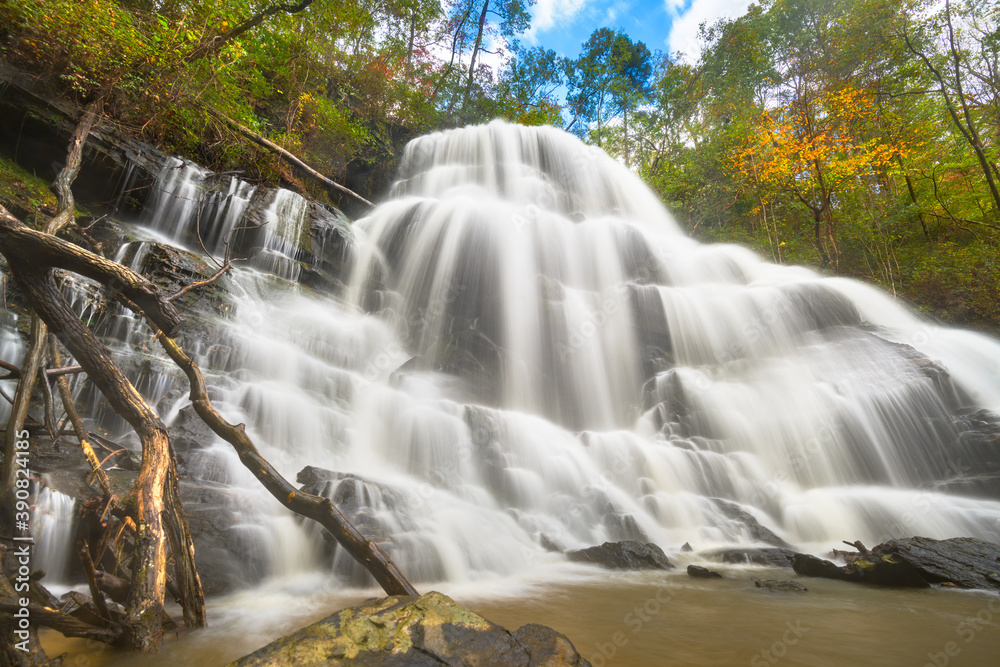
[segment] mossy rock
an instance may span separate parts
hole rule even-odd
[[[366,601],[357,607],[349,608],[276,641],[233,663],[229,667],[275,667],[281,665],[304,667],[327,665],[460,665],[472,667],[543,666],[589,666],[566,637],[547,627],[532,624],[523,626],[513,633],[462,607],[441,593],[431,592],[421,596],[396,596]]]

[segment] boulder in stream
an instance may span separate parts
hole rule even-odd
[[[717,572],[708,569],[702,566],[694,565],[687,565],[687,574],[692,577],[697,578],[723,578],[723,575]]]
[[[703,552],[698,554],[711,560],[734,564],[750,564],[774,567],[791,567],[792,558],[796,555],[794,551],[784,548],[728,548]]]
[[[940,540],[923,537],[889,540],[873,548],[869,553],[857,558],[844,567],[806,554],[795,554],[793,567],[799,574],[886,586],[925,587],[937,583],[950,583],[960,588],[1000,590],[1000,546],[972,538],[955,538]]]
[[[890,540],[873,548],[871,554],[881,557],[890,556],[908,564],[928,583],[952,582],[960,588],[1000,590],[1000,545],[968,537],[939,540],[919,536],[910,538]]]
[[[398,596],[369,600],[356,607],[345,609],[282,638],[232,663],[229,667],[276,667],[280,666],[313,667],[322,665],[403,666],[463,665],[489,667],[589,667],[590,663],[582,657],[565,636],[545,626],[530,624],[511,632],[462,607],[441,593],[431,592],[421,596]]]
[[[579,550],[566,552],[570,561],[593,563],[611,569],[631,570],[652,569],[673,569],[674,565],[669,560],[660,547],[652,543],[643,544],[635,541],[625,541],[619,542],[606,542],[601,545]]]

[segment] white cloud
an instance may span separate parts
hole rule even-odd
[[[537,0],[531,11],[532,19],[530,28],[525,34],[526,41],[535,45],[538,41],[536,35],[551,29],[558,23],[569,22],[582,10],[589,0]]]
[[[670,53],[680,52],[690,60],[696,60],[701,53],[701,44],[698,38],[698,28],[703,23],[712,24],[723,18],[734,18],[745,14],[752,0],[693,0],[688,8],[684,10],[685,0],[663,0],[667,11],[675,17],[669,35],[665,43]]]

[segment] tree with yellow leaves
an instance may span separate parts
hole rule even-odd
[[[823,267],[837,268],[840,253],[837,244],[835,209],[837,198],[858,187],[870,188],[886,177],[907,150],[903,137],[866,131],[873,127],[876,106],[872,95],[863,89],[844,85],[834,90],[813,92],[804,87],[785,105],[765,110],[754,119],[752,128],[731,156],[731,166],[737,177],[758,191],[761,206],[767,206],[775,197],[788,196],[804,205],[811,212],[814,235],[813,240]]]

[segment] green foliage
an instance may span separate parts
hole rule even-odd
[[[703,53],[696,63],[653,52],[621,31],[598,27],[574,59],[564,59],[543,45],[524,49],[515,40],[528,26],[531,0],[316,0],[300,13],[271,12],[240,34],[231,33],[272,5],[266,0],[222,0],[212,3],[162,0],[0,0],[0,33],[4,58],[82,103],[101,96],[106,114],[141,138],[220,169],[242,169],[247,178],[296,180],[286,165],[248,142],[218,117],[220,113],[295,152],[337,180],[356,166],[388,170],[406,139],[440,128],[501,118],[527,124],[557,124],[600,146],[640,174],[692,233],[707,240],[744,243],[778,262],[820,264],[825,271],[872,280],[954,322],[1000,327],[996,247],[1000,240],[1000,171],[1000,10],[994,0],[955,0],[943,6],[928,0],[762,0],[743,16],[702,27]],[[508,52],[497,71],[482,64],[481,52],[498,47]],[[26,184],[25,175],[0,174],[0,178]]]
[[[621,114],[627,117],[651,93],[647,85],[652,69],[652,55],[643,42],[634,42],[621,30],[615,32],[608,28],[599,28],[592,33],[578,59],[565,62],[567,86],[569,90],[567,102],[573,117],[568,128],[585,137],[592,132],[596,145],[601,146],[604,139],[604,125]],[[626,131],[625,145],[629,144]]]
[[[662,57],[652,76],[652,97],[634,113],[629,136],[616,127],[604,134],[604,145],[625,160],[630,150],[636,171],[656,190],[685,226],[704,240],[747,243],[775,261],[821,265],[826,271],[870,280],[952,321],[1000,330],[995,251],[1000,238],[1000,214],[987,182],[1000,158],[1000,83],[995,74],[1000,53],[1000,11],[995,3],[981,0],[950,3],[952,35],[943,6],[919,0],[766,0],[740,17],[702,28],[706,46],[697,64]]]

